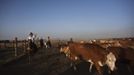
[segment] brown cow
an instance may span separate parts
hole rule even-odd
[[[122,64],[126,65],[129,71],[132,75],[134,74],[133,70],[132,72],[134,65],[134,49],[133,48],[129,48],[117,47],[108,47],[107,50],[111,52],[113,52],[113,55],[114,53],[117,59],[117,61],[116,65],[118,65]]]
[[[96,68],[100,75],[101,73],[102,75],[101,67],[105,65],[106,64],[110,69],[112,72],[115,68],[115,65],[116,59],[114,55],[112,55],[114,54],[110,52],[110,53],[100,46],[95,44],[90,44],[86,43],[80,44],[82,43],[70,43],[67,47],[61,48],[61,52],[62,51],[66,53],[66,52],[68,53],[69,51],[71,57],[71,53],[74,57],[74,59],[77,58],[84,60],[91,63],[90,68],[89,67],[90,71],[93,64],[94,64]]]
[[[134,65],[134,49],[130,48],[116,47],[108,47],[107,49],[108,51],[113,52],[113,55],[114,53],[118,61],[119,60],[125,60],[129,61],[130,66],[131,65]]]

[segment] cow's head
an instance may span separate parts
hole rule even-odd
[[[65,45],[60,47],[60,52],[63,52],[64,53],[69,50],[69,47]]]
[[[71,55],[70,54],[69,46],[64,46],[60,48],[60,53],[64,53],[67,57]]]
[[[116,59],[115,55],[111,52],[107,55],[106,63],[108,67],[109,67],[111,71],[114,71],[116,68],[115,64],[116,60]]]

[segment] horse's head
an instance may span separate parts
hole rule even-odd
[[[107,57],[106,62],[107,66],[109,67],[111,71],[114,71],[116,69],[115,62],[116,64],[116,59],[115,55],[111,52],[109,53],[108,53],[106,57]]]

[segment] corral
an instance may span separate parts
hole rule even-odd
[[[0,74],[3,75],[37,75],[96,75],[96,71],[97,72],[94,66],[92,72],[89,72],[88,68],[89,68],[90,63],[88,63],[84,61],[79,62],[76,66],[78,68],[76,72],[73,68],[73,67],[70,66],[70,62],[71,62],[67,57],[66,59],[65,55],[60,53],[59,51],[58,44],[60,43],[56,42],[53,42],[53,47],[51,48],[39,48],[37,52],[30,58],[30,62],[29,64],[29,59],[27,54],[25,54],[25,49],[26,49],[24,45],[25,42],[23,41],[21,41],[17,47],[17,57],[15,54],[15,48],[13,43],[9,42],[5,45],[7,46],[5,48],[3,43],[2,43],[0,51]],[[104,67],[103,70],[104,68],[104,75],[134,75],[134,65],[129,66],[123,63],[121,63],[117,66],[117,70],[110,74],[108,72],[106,68],[108,67]],[[128,42],[131,44],[127,47],[133,47],[133,43],[134,43],[132,40]],[[125,45],[124,43],[123,45]],[[128,46],[128,43],[127,44]]]

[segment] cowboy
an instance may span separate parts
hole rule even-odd
[[[43,48],[44,46],[44,41],[41,37],[40,42],[40,48]]]
[[[35,36],[31,31],[28,37],[28,40],[31,40],[31,42],[34,42],[35,38]]]
[[[52,47],[49,35],[48,38],[46,45],[47,44],[50,49]]]
[[[34,44],[35,36],[31,31],[28,37],[29,46],[28,49],[31,49],[29,50],[33,49],[34,46],[35,48],[35,42]]]

